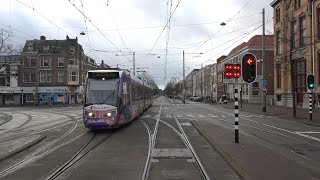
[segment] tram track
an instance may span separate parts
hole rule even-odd
[[[176,123],[177,128],[176,128],[172,125],[169,123],[162,120],[161,119],[162,103],[160,107],[159,114],[155,117],[157,118],[150,118],[156,120],[156,124],[152,133],[149,126],[144,122],[143,123],[147,130],[149,138],[149,149],[146,162],[143,173],[142,178],[142,180],[147,180],[149,177],[150,169],[152,165],[153,156],[155,149],[155,145],[157,137],[157,132],[159,128],[159,123],[163,124],[166,127],[171,129],[181,140],[184,144],[187,149],[191,152],[192,156],[192,158],[197,165],[197,166],[202,178],[206,180],[209,180],[210,178],[207,173],[205,169],[191,144],[180,123],[178,119],[175,115],[173,115],[175,124]]]
[[[19,169],[28,164],[40,159],[54,151],[61,147],[71,143],[73,142],[87,133],[87,132],[73,138],[59,145],[56,145],[63,140],[65,140],[68,135],[69,135],[76,129],[77,125],[77,120],[80,118],[74,118],[76,117],[68,116],[73,120],[73,124],[71,128],[69,128],[69,130],[57,139],[38,150],[30,155],[29,155],[18,162],[12,165],[1,171],[0,172],[0,177],[6,176],[7,175]],[[69,115],[64,115],[67,116]]]
[[[65,163],[54,171],[54,172],[47,177],[46,180],[54,180],[59,178],[63,173],[67,171],[71,168],[78,162],[82,159],[92,151],[100,145],[106,140],[112,136],[112,134],[108,134],[108,136],[100,138],[97,137],[97,133],[95,133],[89,141],[72,157]],[[98,141],[95,144],[94,140],[97,139],[96,141]]]

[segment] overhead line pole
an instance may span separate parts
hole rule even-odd
[[[186,89],[185,74],[185,54],[183,49],[183,103],[185,103],[185,99]]]
[[[263,81],[267,82],[266,81],[266,66],[265,49],[265,10],[263,7],[262,13],[263,23],[262,30],[263,28],[262,43],[262,71]],[[262,112],[266,112],[266,92],[263,92],[262,95]],[[263,87],[267,85],[263,83]]]

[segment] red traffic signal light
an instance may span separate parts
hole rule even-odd
[[[255,55],[254,55],[250,53],[246,53],[242,58],[242,77],[245,82],[250,83],[254,82],[256,78],[256,72],[257,64]]]
[[[239,64],[225,64],[224,74],[224,78],[239,78],[241,74],[241,65]]]

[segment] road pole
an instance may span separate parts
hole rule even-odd
[[[185,74],[185,54],[183,49],[183,102],[185,105],[185,99],[186,89]]]
[[[24,97],[23,88],[21,91],[21,104],[23,108],[24,105]]]
[[[242,104],[243,100],[242,102],[243,89],[241,85],[241,87],[240,90],[241,88],[240,93],[240,108],[242,108]]]
[[[239,143],[239,117],[238,102],[238,90],[237,83],[235,83],[236,87],[235,85],[235,91],[234,89],[235,95],[235,104],[234,102],[235,108],[235,112],[234,110],[235,116],[235,143]]]
[[[264,82],[266,79],[266,66],[265,49],[265,11],[264,7],[262,11],[263,21],[263,27],[262,44],[262,72],[263,78],[262,78]],[[266,112],[266,93],[263,93],[262,96],[262,112]]]
[[[309,119],[312,120],[312,109],[313,105],[312,102],[313,104],[312,99],[312,90],[310,90],[309,99]]]
[[[135,52],[133,52],[133,75],[135,75]]]

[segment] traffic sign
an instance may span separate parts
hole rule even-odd
[[[267,85],[267,80],[265,79],[263,79],[262,82],[263,87],[266,87]]]

